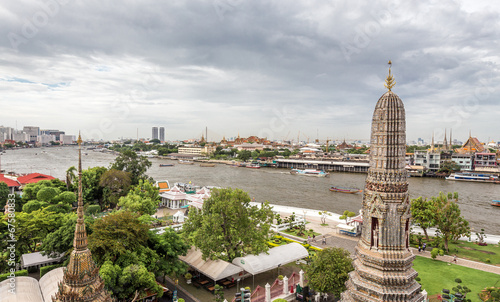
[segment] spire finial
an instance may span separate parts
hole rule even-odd
[[[389,73],[386,79],[384,86],[390,91],[395,86],[396,82],[392,74],[391,75],[391,71],[392,63],[390,59],[388,63],[389,65]]]
[[[75,230],[75,234],[74,241],[73,245],[76,250],[85,250],[87,247],[87,236],[85,228],[84,220],[83,207],[82,181],[82,170],[81,151],[81,147],[82,141],[80,131],[79,136],[77,141],[79,146],[78,150],[79,150],[78,175],[78,197],[77,218],[77,222]]]

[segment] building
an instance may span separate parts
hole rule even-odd
[[[457,164],[460,168],[461,171],[472,171],[473,169],[473,160],[474,156],[473,154],[457,153],[453,153],[451,157],[451,160]]]
[[[0,143],[6,142],[4,141],[7,140],[12,140],[12,135],[14,131],[14,129],[10,127],[8,127],[0,126]]]
[[[44,130],[40,130],[42,136],[43,135],[54,135],[55,137],[55,141],[60,141],[61,139],[61,135],[63,135],[66,133],[63,131],[57,130],[45,129]]]
[[[71,135],[61,134],[60,137],[60,143],[62,143],[64,145],[70,145],[75,143],[76,139],[75,135]]]
[[[39,173],[31,173],[17,178],[18,181],[23,187],[28,184],[33,183],[37,183],[40,181],[45,180],[49,180],[56,179],[52,176]]]
[[[497,170],[498,168],[497,161],[497,157],[496,153],[476,153],[474,156],[474,169],[477,171],[482,171]]]
[[[3,182],[8,186],[10,194],[14,194],[14,192],[19,191],[21,186],[21,184],[15,177],[7,176],[0,174],[0,183]]]
[[[201,155],[207,155],[215,151],[215,149],[213,146],[205,145],[204,147],[196,146],[179,146],[178,149],[178,153],[181,154]]]
[[[32,142],[36,142],[37,140],[37,138],[40,134],[40,128],[35,126],[24,126],[22,131],[28,135],[29,135],[29,141]]]
[[[486,150],[483,144],[475,137],[471,137],[469,133],[469,137],[467,141],[463,144],[461,148],[456,149],[455,152],[465,154],[481,153],[486,151]]]
[[[152,139],[157,139],[159,138],[158,127],[152,127]]]
[[[81,145],[82,141],[80,135],[78,139],[79,149],[78,186],[78,199],[77,220],[73,244],[74,248],[70,256],[69,262],[64,272],[63,280],[58,285],[58,289],[53,300],[54,302],[77,301],[113,301],[109,293],[104,288],[104,282],[99,274],[99,268],[94,261],[90,251],[87,246],[87,235],[85,227],[83,209],[82,185]]]
[[[412,267],[412,263],[415,257],[409,248],[410,222],[411,216],[408,190],[407,173],[405,169],[406,131],[405,109],[402,100],[390,89],[396,84],[389,68],[389,74],[386,80],[386,86],[389,90],[377,102],[372,120],[371,139],[370,166],[366,182],[362,206],[363,223],[361,237],[356,248],[356,257],[353,262],[354,270],[349,275],[349,279],[346,283],[347,290],[342,294],[342,301],[408,301],[417,302],[424,301],[424,297],[421,291],[421,285],[414,280],[418,274]]]
[[[164,127],[160,127],[159,130],[159,139],[161,142],[165,142],[165,129]]]
[[[441,152],[437,151],[425,150],[415,150],[414,155],[414,164],[412,165],[418,166],[422,166],[426,170],[434,171],[435,172],[439,170],[440,169],[441,159]]]
[[[54,135],[46,134],[42,134],[37,137],[37,143],[41,145],[48,145],[52,142],[56,142],[56,136]]]
[[[12,134],[12,140],[16,142],[29,142],[30,140],[30,135],[28,134],[23,131],[14,131]],[[36,138],[35,139],[36,141]]]

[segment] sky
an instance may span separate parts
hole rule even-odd
[[[403,100],[406,110],[408,140],[424,139],[430,141],[433,131],[437,141],[442,139],[445,129],[452,129],[454,138],[465,141],[470,132],[482,141],[499,140],[500,84],[499,56],[500,26],[500,3],[488,0],[361,1],[353,0],[319,1],[228,0],[188,1],[125,0],[119,1],[76,0],[3,0],[0,5],[0,125],[21,128],[25,125],[64,130],[68,134],[75,134],[80,130],[85,139],[150,138],[152,126],[165,126],[167,140],[200,138],[207,126],[209,140],[254,135],[271,139],[303,140],[326,139],[369,140],[372,115],[376,102],[387,90],[384,85],[390,59],[396,84],[392,90]]]

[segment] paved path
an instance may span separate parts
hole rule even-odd
[[[322,226],[319,218],[309,216],[307,219],[308,223],[306,227],[308,229],[312,229],[316,232],[322,234],[322,235],[316,237],[316,242],[311,242],[312,240],[309,243],[319,248],[330,247],[341,247],[349,251],[354,257],[354,250],[359,237],[353,237],[345,235],[341,235],[337,233],[337,229],[335,227],[336,223],[332,221],[328,221],[329,225],[327,226]],[[471,268],[493,273],[500,275],[500,266],[496,266],[461,258],[457,258],[457,265]],[[413,253],[418,256],[429,258],[431,258],[430,251],[420,252],[415,248],[411,248]],[[438,256],[437,259],[444,262],[453,263],[453,256],[446,255],[444,256]],[[301,242],[305,239],[281,233],[285,236]],[[322,245],[322,238],[326,237],[326,245]],[[286,213],[282,213],[282,217],[287,215]]]

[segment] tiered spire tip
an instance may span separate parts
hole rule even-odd
[[[396,84],[396,82],[392,74],[391,75],[391,71],[392,63],[390,59],[388,63],[389,65],[389,73],[385,81],[385,82],[384,86],[390,91]]]

